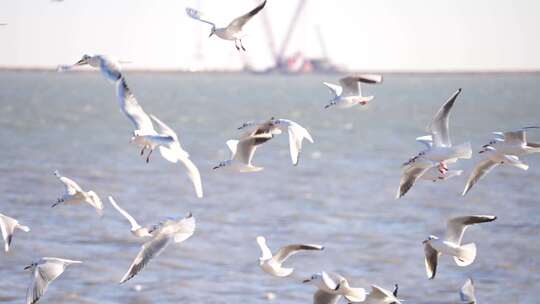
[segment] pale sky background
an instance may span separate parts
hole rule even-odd
[[[315,30],[318,25],[323,33],[331,61],[348,69],[379,70],[540,70],[540,0],[307,0],[288,50],[289,55],[301,50],[307,56],[319,57],[321,53]],[[201,9],[219,25],[226,25],[229,21],[253,8],[257,1],[246,0],[66,0],[57,3],[46,0],[0,0],[0,23],[9,23],[0,27],[0,67],[50,67],[75,62],[85,53],[105,54],[133,62],[124,68],[185,69],[195,65],[221,69],[238,68],[247,62],[259,69],[271,66],[273,61],[261,15],[252,19],[245,29],[250,34],[243,42],[249,52],[241,56],[234,47],[234,43],[214,38],[208,38],[209,26],[191,19],[185,15],[185,6]],[[268,0],[265,12],[270,21],[276,44],[280,46],[298,0]]]

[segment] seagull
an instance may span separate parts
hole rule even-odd
[[[470,277],[465,283],[460,290],[460,299],[462,304],[475,304],[477,303],[475,295],[475,289],[473,281]]]
[[[143,244],[141,249],[126,273],[121,280],[120,283],[124,283],[132,278],[144,268],[152,258],[157,257],[171,242],[180,243],[192,236],[194,232],[196,223],[194,218],[190,213],[187,217],[179,219],[169,219],[155,226],[153,230],[148,232],[152,234],[152,238]]]
[[[31,284],[27,290],[26,299],[26,304],[32,304],[37,303],[47,290],[49,284],[60,276],[65,270],[69,266],[73,264],[81,264],[81,261],[70,260],[50,257],[44,257],[23,269],[27,270],[29,269],[32,271],[33,279]]]
[[[523,163],[517,156],[513,155],[506,155],[501,153],[493,147],[488,145],[482,150],[478,152],[483,154],[487,157],[476,166],[468,180],[462,195],[466,195],[474,185],[494,168],[500,165],[505,164],[516,167],[523,170],[528,170],[529,166]]]
[[[257,126],[256,134],[265,133],[263,134],[269,133],[273,135],[277,135],[282,133],[286,129],[289,135],[289,147],[292,164],[296,166],[298,163],[299,154],[301,153],[303,140],[306,139],[312,143],[314,142],[311,136],[307,130],[299,124],[291,120],[285,119],[276,119],[272,117],[270,120],[261,122],[253,121],[247,122],[237,129],[242,129],[251,126]]]
[[[401,304],[401,300],[397,298],[397,293],[398,287],[396,283],[394,292],[392,292],[376,285],[371,285],[371,292],[367,296],[364,303],[367,304]]]
[[[258,167],[251,164],[252,159],[255,152],[256,148],[274,137],[271,133],[258,133],[257,129],[256,131],[244,133],[239,140],[228,140],[226,143],[231,152],[231,160],[222,161],[212,169],[224,168],[229,171],[245,173],[250,172],[257,172],[263,170],[263,167]]]
[[[361,90],[361,83],[375,84],[383,82],[383,77],[380,75],[351,75],[340,79],[339,81],[340,85],[330,84],[332,83],[323,82],[330,90],[332,94],[332,98],[325,108],[326,109],[332,106],[336,106],[338,108],[349,108],[358,105],[367,105],[375,96],[363,96]]]
[[[424,246],[426,273],[429,279],[433,279],[435,277],[439,255],[444,254],[452,256],[457,265],[463,267],[470,265],[474,262],[476,255],[476,245],[473,243],[463,245],[461,244],[464,232],[469,225],[494,221],[498,217],[490,215],[472,215],[452,218],[447,223],[446,235],[444,240],[438,238],[438,237],[431,235],[423,242]]]
[[[106,79],[113,83],[117,81],[122,78],[121,66],[120,65],[121,61],[119,61],[112,57],[105,55],[91,55],[85,54],[80,60],[73,65],[62,65],[58,66],[57,71],[62,72],[73,68],[79,66],[89,65],[95,68],[99,68]]]
[[[428,140],[421,140],[427,137],[421,137],[417,140],[427,145],[427,149],[423,150],[416,156],[410,159],[405,165],[411,164],[420,158],[426,159],[440,163],[439,167],[441,171],[448,170],[444,162],[454,162],[458,159],[470,159],[472,154],[470,142],[467,142],[456,146],[452,146],[449,133],[449,113],[462,90],[460,88],[451,96],[439,110],[433,119],[428,128],[431,134],[432,141],[430,144]]]
[[[21,230],[25,232],[29,232],[30,228],[26,226],[19,224],[19,222],[13,218],[0,213],[0,229],[2,233],[3,239],[5,244],[4,247],[5,252],[9,251],[15,229]]]
[[[98,196],[94,191],[83,191],[81,187],[77,183],[70,179],[59,174],[58,170],[54,170],[54,175],[64,184],[65,188],[65,192],[61,198],[57,199],[57,202],[52,205],[52,208],[60,204],[65,204],[72,205],[84,203],[88,203],[89,204],[96,209],[96,211],[101,217],[103,212],[103,204],[101,200]]]
[[[152,236],[149,231],[151,230],[151,228],[145,227],[141,227],[133,217],[123,209],[119,207],[115,200],[110,196],[108,196],[109,201],[114,208],[119,212],[130,222],[131,226],[131,232],[134,236],[139,237],[150,237]]]
[[[318,291],[314,295],[314,304],[337,304],[343,295],[349,302],[363,302],[366,298],[366,291],[362,288],[354,288],[350,287],[348,281],[341,275],[334,273],[333,278],[325,272],[313,274],[309,279],[304,280],[303,283],[309,283],[317,287]]]
[[[503,154],[518,156],[535,153],[540,153],[540,143],[531,142],[527,140],[526,133],[527,129],[536,129],[540,128],[536,126],[532,126],[530,127],[525,127],[519,130],[514,131],[502,132],[492,132],[497,137],[493,139],[487,144],[481,147],[485,148],[489,146],[494,148],[498,151]]]
[[[283,268],[282,263],[286,261],[289,257],[303,250],[316,250],[320,251],[324,249],[324,247],[319,245],[305,244],[298,244],[290,245],[283,247],[273,256],[271,251],[267,245],[264,236],[257,236],[256,240],[262,252],[262,255],[259,259],[259,266],[267,273],[277,277],[284,277],[288,276],[292,274],[294,270],[293,268]]]
[[[202,12],[192,8],[186,8],[186,12],[188,16],[192,18],[211,25],[212,26],[211,31],[209,37],[215,34],[220,38],[226,40],[234,40],[236,49],[239,51],[241,50],[246,51],[246,50],[242,43],[242,39],[246,36],[242,31],[245,24],[254,16],[263,9],[266,4],[266,0],[252,10],[246,14],[239,17],[233,20],[227,27],[221,28],[216,28],[215,23],[208,21]]]

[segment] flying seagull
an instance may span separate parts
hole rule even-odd
[[[284,277],[288,276],[292,274],[294,270],[293,268],[286,268],[282,267],[282,263],[283,263],[291,256],[301,251],[313,251],[315,250],[320,251],[324,249],[324,247],[319,245],[305,244],[298,244],[290,245],[283,247],[273,256],[272,253],[268,246],[267,246],[265,238],[262,236],[258,236],[256,240],[262,252],[262,255],[259,259],[259,266],[267,273],[277,277]]]
[[[324,271],[313,275],[308,279],[304,280],[303,283],[308,283],[315,286],[319,289],[314,295],[314,304],[333,304],[338,303],[342,296],[346,298],[350,302],[363,302],[366,298],[366,291],[362,288],[352,288],[344,277],[334,272],[331,276]]]
[[[509,165],[524,170],[528,170],[529,166],[523,163],[517,156],[513,155],[506,155],[501,153],[491,146],[488,145],[482,150],[478,152],[483,154],[487,157],[477,165],[471,174],[462,193],[463,196],[467,194],[476,183],[486,175],[494,168],[500,165]]]
[[[445,239],[440,239],[436,236],[431,235],[423,242],[424,246],[426,274],[429,279],[433,279],[435,277],[438,263],[438,257],[442,254],[444,254],[452,256],[457,265],[463,267],[467,266],[473,263],[476,257],[476,245],[473,243],[463,245],[461,244],[464,233],[468,226],[475,224],[495,221],[494,220],[498,217],[489,215],[474,215],[470,216],[463,216],[450,219],[447,223],[447,227]]]
[[[299,124],[291,120],[285,119],[276,119],[272,117],[270,120],[260,122],[254,121],[247,122],[237,129],[242,129],[247,127],[256,126],[256,130],[255,134],[268,134],[277,135],[282,133],[282,131],[287,130],[289,137],[289,147],[292,164],[296,166],[298,163],[299,154],[301,153],[303,140],[306,139],[312,143],[314,142],[311,136],[307,130]]]
[[[520,156],[540,152],[540,143],[528,141],[526,135],[526,131],[532,129],[539,129],[540,127],[534,126],[526,127],[521,129],[513,131],[501,132],[492,132],[496,137],[487,144],[482,147],[485,148],[489,146],[494,148],[498,151],[503,154],[509,155]]]
[[[266,4],[266,0],[252,10],[246,14],[239,17],[233,20],[228,26],[221,28],[216,28],[215,23],[209,21],[203,13],[195,9],[191,8],[186,8],[186,12],[188,16],[192,18],[211,25],[212,26],[211,31],[209,37],[215,34],[217,36],[222,39],[227,40],[234,40],[236,49],[246,51],[246,50],[242,43],[242,40],[245,35],[242,31],[245,24],[254,16],[263,9]]]
[[[30,228],[26,226],[19,224],[19,222],[13,218],[0,213],[0,228],[3,238],[5,244],[4,247],[5,252],[9,251],[15,229],[21,230],[25,232],[29,232]]]
[[[470,277],[461,288],[460,291],[460,299],[462,304],[476,304],[477,302],[475,295],[475,289],[473,281]]]
[[[101,200],[97,194],[93,191],[83,191],[81,187],[77,183],[70,179],[64,176],[61,176],[58,170],[54,170],[54,175],[63,183],[65,188],[65,192],[62,197],[57,199],[57,202],[52,205],[52,208],[60,204],[73,205],[87,203],[96,209],[96,211],[101,217],[103,212],[103,204]]]
[[[428,145],[425,141],[427,148],[416,155],[403,165],[407,165],[413,163],[419,159],[427,159],[439,163],[439,168],[441,171],[448,170],[445,162],[454,162],[458,159],[470,159],[472,154],[470,142],[468,142],[455,146],[453,146],[450,139],[449,126],[449,114],[457,98],[462,90],[458,89],[443,105],[439,110],[428,127],[428,129],[431,134],[432,144]]]
[[[331,102],[324,107],[327,108],[334,106],[338,108],[349,108],[358,105],[367,105],[375,96],[363,96],[361,90],[361,83],[374,84],[381,83],[384,78],[380,75],[351,75],[341,78],[339,81],[340,85],[336,85],[331,83],[323,82],[324,85],[328,87],[332,95]]]
[[[65,270],[69,266],[73,264],[79,264],[83,262],[78,261],[49,257],[44,257],[23,269],[27,270],[31,270],[33,279],[31,284],[27,290],[26,299],[26,304],[32,304],[37,303],[47,290],[49,284],[58,278]]]
[[[57,70],[60,72],[68,70],[78,66],[90,65],[92,67],[100,69],[100,70],[107,80],[109,80],[112,84],[122,78],[121,66],[120,65],[121,62],[114,58],[106,55],[90,55],[86,54],[78,61],[72,65],[60,65]]]
[[[169,219],[155,226],[149,233],[152,234],[152,238],[142,245],[142,247],[138,254],[135,258],[128,270],[120,281],[120,283],[124,283],[132,278],[136,275],[148,264],[150,260],[160,255],[170,243],[180,243],[192,236],[194,232],[196,223],[194,218],[190,213],[187,217],[179,219]]]
[[[213,170],[223,168],[228,171],[245,173],[250,172],[255,172],[263,170],[263,167],[253,166],[251,162],[257,147],[270,140],[274,136],[270,133],[260,133],[257,130],[245,133],[237,140],[228,140],[226,143],[231,152],[231,159],[220,162],[217,166],[213,167]]]
[[[118,205],[114,199],[110,196],[108,196],[109,201],[114,208],[119,212],[130,222],[131,226],[131,232],[134,236],[139,237],[150,237],[152,236],[149,231],[152,229],[148,227],[141,227],[133,217]]]

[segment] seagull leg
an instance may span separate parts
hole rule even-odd
[[[243,51],[246,51],[245,47],[244,47],[241,39],[239,40],[241,48]]]
[[[146,160],[146,163],[149,163],[150,157],[153,151],[153,149],[150,149],[149,155],[148,153]]]
[[[140,156],[143,156],[144,152],[146,148],[146,146],[143,146],[142,150],[141,148]]]
[[[240,51],[240,47],[238,45],[238,40],[235,40],[235,46],[238,51]]]

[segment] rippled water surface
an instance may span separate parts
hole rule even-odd
[[[394,283],[400,284],[400,296],[410,303],[457,303],[459,289],[469,275],[475,280],[480,303],[536,303],[540,286],[540,154],[524,157],[530,168],[527,172],[512,168],[497,168],[465,197],[460,196],[468,175],[479,157],[457,163],[466,175],[442,183],[420,182],[402,200],[393,200],[400,179],[400,164],[422,148],[413,138],[420,136],[438,108],[458,87],[464,88],[451,116],[451,137],[455,144],[470,140],[476,149],[490,139],[490,133],[540,123],[540,75],[426,75],[422,76],[388,75],[383,85],[366,87],[364,91],[377,96],[368,110],[323,110],[329,95],[321,81],[333,81],[339,75],[289,76],[236,74],[176,74],[126,73],[130,86],[147,112],[155,114],[177,131],[184,147],[201,171],[206,197],[198,201],[181,165],[168,163],[156,153],[148,165],[129,142],[131,126],[119,110],[113,86],[97,73],[0,72],[0,212],[14,217],[33,228],[30,233],[16,232],[10,254],[0,253],[0,303],[23,303],[30,276],[22,268],[43,255],[81,260],[85,263],[73,266],[51,285],[41,303],[267,303],[265,293],[276,293],[275,303],[309,303],[316,288],[300,284],[301,280],[320,270],[341,272],[357,287],[377,284],[391,289]],[[279,136],[258,150],[253,162],[266,168],[261,172],[243,175],[212,171],[213,166],[228,157],[225,141],[240,135],[236,128],[246,120],[268,118],[272,116],[294,119],[310,131],[316,143],[306,143],[298,167],[291,166],[286,135]],[[198,223],[194,236],[180,245],[173,244],[130,282],[118,284],[142,244],[130,234],[128,223],[105,201],[110,194],[142,224],[153,224],[169,216],[182,216],[192,211]],[[472,213],[498,215],[498,221],[469,228],[464,240],[477,242],[479,256],[473,265],[460,269],[449,257],[442,257],[436,279],[426,279],[421,241],[429,234],[443,234],[447,218]],[[265,235],[272,250],[296,241],[325,244],[324,252],[306,253],[291,258],[287,264],[297,269],[290,278],[280,279],[264,274],[257,264],[260,253],[254,237]],[[88,206],[50,207],[64,189],[52,173],[56,169],[79,182],[83,188],[95,190],[107,205],[102,219]],[[540,142],[540,132],[529,135]]]

